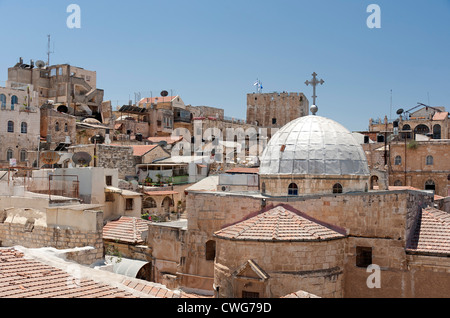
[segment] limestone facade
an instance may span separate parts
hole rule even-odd
[[[309,101],[303,93],[290,93],[284,92],[282,93],[259,93],[247,94],[247,123],[255,125],[259,127],[281,127],[293,120],[299,117],[309,115]]]
[[[27,88],[20,89],[16,89],[9,87],[0,87],[0,125],[1,129],[0,140],[0,164],[5,165],[9,165],[9,159],[16,159],[17,165],[26,166],[31,167],[34,159],[29,152],[37,151],[40,137],[39,132],[39,124],[40,120],[39,109],[36,107],[37,103],[32,93],[28,92]]]

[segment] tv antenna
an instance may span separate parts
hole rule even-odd
[[[47,66],[50,66],[50,54],[53,54],[54,52],[54,43],[53,46],[53,51],[50,51],[51,35],[48,35],[48,44],[47,55],[48,57],[47,62]]]

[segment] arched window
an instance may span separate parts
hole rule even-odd
[[[402,186],[402,181],[401,180],[397,180],[394,182],[394,186]]]
[[[426,157],[426,165],[433,165],[433,156],[429,155]]]
[[[420,134],[425,135],[429,133],[430,131],[429,127],[423,124],[419,124],[421,125],[416,126],[414,130],[415,134]]]
[[[206,242],[205,247],[205,259],[208,260],[213,260],[215,259],[216,247],[216,243],[214,240],[210,240]]]
[[[27,159],[27,151],[24,149],[23,148],[20,152],[20,162],[25,162]]]
[[[0,94],[0,99],[1,109],[5,109],[6,107],[6,95],[2,94]]]
[[[437,124],[433,126],[433,139],[441,139],[441,126],[438,124]]]
[[[7,152],[7,159],[6,157],[7,161],[8,161],[13,158],[13,151],[10,149],[8,149]]]
[[[261,189],[262,194],[265,194],[266,190],[266,187],[265,182],[262,182]]]
[[[378,184],[378,176],[374,175],[373,174],[370,178],[370,189],[373,190],[375,185],[376,187]]]
[[[11,110],[14,110],[16,104],[17,105],[18,103],[18,97],[14,95],[11,98]]]
[[[56,122],[55,125],[55,131],[59,131],[60,130],[59,123],[60,122]]]
[[[411,128],[409,124],[405,124],[404,126],[403,124],[402,130],[405,131],[411,131]],[[411,134],[409,133],[405,133],[401,135],[403,135],[403,138],[409,138],[407,139],[411,138]]]
[[[341,184],[339,183],[337,183],[333,185],[333,193],[341,193],[343,192],[343,188]]]
[[[7,132],[13,133],[14,131],[14,122],[12,121],[8,121],[7,128]]]
[[[288,188],[288,195],[298,195],[298,187],[295,183],[291,183]]]
[[[143,204],[143,208],[155,208],[157,207],[157,203],[156,202],[153,198],[149,197],[148,197],[144,200]]]
[[[27,124],[26,122],[22,122],[21,125],[21,133],[22,133],[26,134],[27,132]]]
[[[402,161],[402,160],[401,156],[396,156],[394,160],[394,165],[401,165]]]
[[[425,182],[425,190],[431,190],[435,191],[435,184],[433,180],[429,180]]]
[[[68,132],[68,125],[66,122],[64,125],[64,131],[67,132]]]

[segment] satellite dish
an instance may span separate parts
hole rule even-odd
[[[164,148],[166,145],[167,147],[167,142],[163,140],[164,141],[160,141],[159,140],[158,145]]]
[[[41,68],[45,67],[46,63],[45,62],[41,60],[37,60],[35,64],[38,68]]]
[[[403,109],[398,109],[396,113],[398,114],[396,115],[400,115],[405,111]]]
[[[44,164],[51,165],[56,163],[59,161],[60,157],[59,153],[58,153],[54,151],[46,151],[40,154],[40,161],[44,163]]]
[[[160,93],[162,97],[164,97],[168,96],[168,91],[164,90]]]
[[[72,161],[76,164],[74,165],[88,165],[92,159],[91,155],[89,153],[85,152],[76,152],[78,153],[74,153],[72,157]]]

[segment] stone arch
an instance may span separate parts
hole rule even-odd
[[[162,200],[161,206],[163,209],[163,211],[167,213],[170,212],[170,208],[174,206],[173,199],[167,196]]]
[[[146,197],[143,202],[143,207],[144,209],[151,208],[157,208],[157,204],[155,200],[151,197]]]
[[[375,180],[378,187],[378,190],[388,190],[388,181],[387,172],[385,171],[375,169],[371,169],[370,174],[372,175],[371,176],[369,180],[370,185],[369,186],[370,189],[373,190],[375,185]]]
[[[415,134],[419,134],[426,135],[430,133],[430,128],[427,126],[423,124],[419,124],[414,128],[414,132]]]
[[[437,124],[433,126],[433,139],[441,139],[441,126],[438,124]]]
[[[298,195],[298,187],[296,183],[291,183],[290,185],[289,183],[288,190],[288,195]]]
[[[431,179],[430,179],[425,182],[425,187],[424,185],[425,190],[431,190],[436,191],[436,187],[435,182]]]

